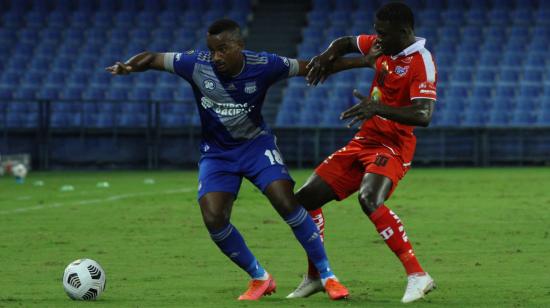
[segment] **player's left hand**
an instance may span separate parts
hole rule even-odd
[[[343,112],[340,117],[341,120],[345,120],[351,118],[353,119],[347,124],[348,128],[353,127],[357,122],[368,119],[376,115],[378,106],[379,103],[371,100],[370,98],[365,96],[360,93],[355,89],[352,94],[361,101],[360,102]]]

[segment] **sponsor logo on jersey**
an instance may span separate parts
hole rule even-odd
[[[395,69],[395,73],[400,76],[402,76],[406,74],[408,72],[409,66],[396,66]]]
[[[412,56],[407,56],[409,57],[404,57],[400,59],[402,63],[408,64],[411,63],[412,59]]]
[[[234,116],[242,114],[251,112],[254,106],[249,106],[248,103],[241,104],[235,103],[219,103],[207,97],[202,96],[201,101],[201,106],[205,109],[211,109],[217,114],[221,116]]]
[[[436,91],[432,90],[429,90],[423,89],[419,91],[420,93],[427,94],[436,95]]]
[[[196,51],[194,50],[188,50],[184,53],[187,55],[191,55]]]
[[[203,81],[203,85],[205,89],[209,90],[213,90],[217,87],[216,86],[214,81],[210,79],[207,79]]]
[[[249,82],[245,83],[244,92],[248,94],[251,94],[257,91],[257,86],[255,81],[251,82]]]

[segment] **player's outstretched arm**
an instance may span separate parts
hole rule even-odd
[[[407,125],[427,127],[430,123],[434,107],[434,100],[426,98],[418,98],[412,100],[412,105],[404,107],[393,107],[372,99],[361,94],[355,89],[353,93],[360,101],[360,102],[342,113],[339,119],[352,119],[348,126],[351,127],[359,121],[366,120],[376,115]]]
[[[104,69],[114,75],[126,75],[132,73],[138,72],[142,72],[150,69],[161,70],[165,70],[164,63],[164,53],[143,52],[132,57],[124,63],[120,62],[117,62],[113,65]]]
[[[311,59],[307,66],[308,72],[306,79],[310,85],[314,85],[324,81],[328,75],[330,69],[330,65],[338,58],[349,53],[360,52],[357,46],[355,36],[344,36],[346,37],[341,37],[333,41],[323,53]]]

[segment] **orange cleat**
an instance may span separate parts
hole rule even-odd
[[[270,295],[276,292],[276,285],[274,280],[270,274],[268,280],[250,280],[248,288],[246,292],[239,296],[238,300],[259,300],[262,296],[266,295]]]
[[[325,290],[328,295],[330,299],[335,300],[344,299],[348,297],[349,296],[349,292],[346,287],[341,284],[340,282],[335,279],[331,278],[329,278],[326,282],[325,286]]]

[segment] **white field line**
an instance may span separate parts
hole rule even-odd
[[[192,192],[193,190],[189,188],[185,188],[183,189],[169,190],[157,192],[148,192],[129,194],[123,194],[110,196],[105,198],[95,199],[82,200],[73,202],[59,203],[55,203],[44,205],[31,206],[12,209],[10,210],[0,211],[0,215],[4,215],[21,213],[30,211],[46,209],[56,208],[64,206],[77,205],[85,205],[116,201],[124,199],[132,198],[136,197],[149,196],[163,194],[175,194]]]

